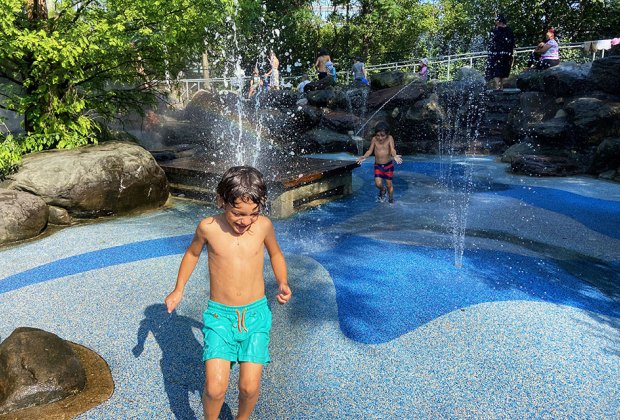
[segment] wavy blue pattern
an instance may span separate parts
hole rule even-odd
[[[607,284],[620,284],[620,263],[587,260],[567,262],[520,256],[497,251],[466,251],[463,268],[458,269],[451,265],[454,251],[399,244],[346,234],[333,236],[328,229],[380,204],[374,202],[376,191],[372,186],[372,165],[364,165],[356,172],[368,185],[351,197],[305,212],[287,220],[276,220],[276,230],[283,249],[286,253],[306,254],[316,259],[330,272],[336,288],[339,319],[342,330],[349,337],[362,343],[380,343],[389,341],[449,312],[482,302],[513,300],[538,300],[572,306],[607,315],[620,317],[620,305],[582,279],[585,273],[597,273],[603,275]],[[10,276],[0,280],[0,293],[43,282],[110,266],[183,253],[191,240],[191,234],[137,242],[98,250],[57,260]],[[483,180],[469,186],[473,192],[506,196],[573,218],[588,227],[611,237],[620,239],[620,202],[596,199],[549,188],[511,186]],[[435,177],[451,177],[451,188],[463,188],[465,165],[442,165],[435,163],[407,163],[397,167],[394,183],[397,193],[403,194],[410,186],[397,176],[399,172],[416,172]]]
[[[10,276],[0,280],[0,293],[6,292],[30,285],[58,278],[77,274],[110,266],[164,256],[184,253],[192,238],[191,234],[137,242],[89,252],[57,260]]]
[[[376,344],[390,341],[438,317],[458,309],[485,302],[515,300],[546,301],[579,308],[620,318],[620,305],[562,267],[558,261],[540,259],[493,251],[467,251],[462,268],[457,268],[449,263],[453,258],[454,250],[396,244],[357,236],[350,236],[340,240],[336,246],[341,252],[328,251],[314,256],[330,272],[337,290],[338,311],[341,328],[348,337],[357,341]],[[609,279],[620,285],[620,264],[608,265],[608,271],[616,279]],[[595,262],[583,262],[579,266],[584,270],[601,270],[600,266],[594,267]]]

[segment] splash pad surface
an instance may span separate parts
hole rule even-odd
[[[395,169],[395,204],[377,203],[370,162],[354,171],[354,195],[275,222],[278,238],[287,258],[294,298],[287,306],[274,304],[275,282],[266,264],[267,293],[274,315],[271,350],[273,363],[266,369],[255,418],[313,418],[574,417],[615,418],[620,411],[620,238],[620,185],[581,177],[557,179],[522,178],[504,174],[505,166],[488,159],[422,159],[411,157]],[[117,390],[108,402],[84,414],[82,418],[201,418],[200,394],[203,381],[200,322],[209,290],[204,256],[188,285],[185,298],[176,314],[168,316],[161,302],[174,284],[178,264],[198,221],[217,210],[186,201],[161,211],[65,229],[49,237],[0,251],[0,312],[0,337],[4,339],[18,325],[42,328],[98,351],[110,365]],[[454,229],[450,226],[460,213],[467,217],[461,268],[455,267]],[[236,412],[235,368],[222,416]]]

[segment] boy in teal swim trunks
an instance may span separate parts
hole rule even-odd
[[[367,152],[362,156],[358,158],[356,162],[360,164],[374,152],[375,158],[374,171],[375,181],[375,185],[379,190],[379,201],[384,201],[387,191],[389,203],[393,203],[393,186],[392,181],[394,170],[394,161],[399,164],[402,163],[402,157],[396,153],[393,137],[389,133],[389,127],[387,123],[380,121],[375,126],[375,134],[372,138],[370,146]],[[385,188],[382,181],[385,180]]]
[[[268,349],[271,320],[271,314],[265,295],[263,272],[264,250],[268,252],[279,290],[276,299],[280,305],[288,302],[292,295],[287,280],[287,269],[284,257],[277,242],[272,222],[260,213],[266,202],[266,187],[260,172],[252,167],[241,166],[231,168],[224,174],[217,188],[217,204],[224,212],[206,218],[199,223],[193,239],[181,261],[175,288],[165,299],[168,312],[172,312],[181,301],[185,286],[197,263],[203,247],[207,247],[210,282],[210,298],[203,318],[205,374],[206,378],[203,395],[204,419],[217,419],[223,403],[229,380],[231,365],[236,362],[240,363],[239,384],[239,402],[238,419],[248,419],[258,399],[262,367],[270,362]]]

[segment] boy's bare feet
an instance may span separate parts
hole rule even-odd
[[[386,188],[381,188],[378,197],[378,201],[380,202],[384,202],[386,197]]]

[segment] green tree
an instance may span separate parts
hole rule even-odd
[[[281,76],[288,74],[287,69],[291,68],[291,73],[302,73],[314,56],[320,30],[320,19],[312,12],[310,0],[294,0],[290,1],[280,0],[265,1],[257,0],[237,0],[227,11],[227,18],[223,20],[214,32],[216,34],[209,43],[209,52],[213,64],[212,69],[214,74],[230,76],[235,67],[240,66],[246,75],[250,73],[255,65],[263,72],[269,68],[268,58],[270,49],[274,51],[280,60]]]
[[[428,51],[428,42],[438,31],[438,8],[434,3],[417,0],[332,0],[333,10],[321,28],[322,43],[331,53],[337,62],[349,64],[352,57],[358,55],[364,57],[368,63],[376,63],[401,60],[426,55]]]
[[[486,37],[494,24],[494,18],[499,12],[508,19],[509,26],[513,29],[517,46],[533,46],[543,38],[547,28],[555,27],[561,41],[583,41],[615,37],[620,26],[620,0],[528,0],[524,1],[506,0],[492,0],[485,2],[474,0],[440,0],[442,16],[440,43],[446,46],[453,45],[452,52],[463,52],[468,50],[476,37]]]
[[[103,123],[131,110],[142,112],[144,106],[154,101],[162,81],[175,76],[191,62],[195,62],[204,49],[205,29],[220,19],[219,12],[202,13],[204,10],[217,11],[223,9],[217,0],[134,0],[130,2],[122,0],[57,0],[52,3],[54,9],[47,10],[45,0],[3,0],[0,19],[0,108],[15,112],[23,116],[25,135],[20,137],[4,136],[0,149],[0,171],[16,162],[7,162],[17,151],[21,153],[55,147],[66,148],[96,141],[96,133]]]

